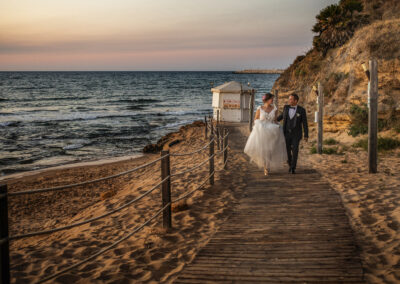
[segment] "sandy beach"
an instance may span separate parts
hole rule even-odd
[[[161,217],[116,247],[87,263],[56,278],[56,283],[128,283],[132,282],[147,283],[171,283],[185,264],[191,261],[199,250],[219,228],[240,198],[246,186],[246,178],[241,173],[248,165],[248,160],[241,151],[230,151],[229,170],[216,172],[216,184],[212,187],[207,184],[202,190],[196,192],[186,201],[173,206],[173,229],[167,231],[162,228]],[[344,134],[327,134],[325,138],[334,137],[341,143],[336,146],[343,150],[342,155],[326,155],[310,154],[310,149],[315,142],[312,138],[309,143],[302,143],[299,167],[312,167],[319,171],[322,175],[340,195],[345,206],[360,249],[366,278],[369,283],[395,283],[399,281],[400,241],[400,215],[399,206],[400,162],[399,151],[381,154],[379,158],[379,174],[368,175],[366,162],[367,156],[365,151],[350,147],[357,140]],[[67,230],[47,235],[12,241],[10,246],[12,283],[24,283],[36,281],[91,255],[127,234],[161,208],[161,191],[156,191],[139,202],[113,215],[91,223]],[[10,236],[70,224],[103,214],[124,204],[148,190],[160,181],[160,163],[130,175],[123,176],[112,180],[53,193],[44,193],[27,196],[9,197]],[[53,186],[88,180],[121,172],[158,158],[159,154],[147,154],[142,157],[100,164],[46,170],[34,175],[26,175],[10,182],[9,187],[10,192],[34,188]],[[205,144],[203,127],[189,126],[170,136],[171,141],[178,139],[182,141],[170,147],[171,152],[189,152]],[[173,180],[172,189],[173,199],[199,185],[208,173],[208,163],[196,173],[187,173]],[[208,154],[207,150],[199,154],[171,159],[172,173],[194,166],[199,159],[204,160]],[[222,169],[222,156],[216,159],[216,170]],[[315,130],[311,129],[311,137],[315,137]]]
[[[246,166],[244,157],[237,153],[231,152],[230,160],[235,161],[226,172],[222,172],[222,154],[216,160],[215,185],[211,188],[207,182],[203,189],[195,192],[186,202],[180,202],[173,205],[173,229],[166,231],[162,228],[162,217],[158,218],[150,225],[119,245],[94,260],[56,278],[56,283],[86,283],[90,282],[125,283],[132,281],[143,283],[152,283],[167,282],[191,259],[229,214],[229,210],[239,197],[245,185],[240,174],[241,168]],[[127,234],[150,217],[161,208],[161,197],[160,190],[156,190],[139,202],[108,217],[75,228],[46,235],[11,241],[10,250],[12,283],[34,282],[91,255]],[[67,225],[103,214],[124,204],[148,190],[160,181],[160,162],[132,174],[106,181],[56,192],[42,193],[26,196],[9,197],[9,218],[10,236]],[[106,176],[125,171],[158,158],[159,154],[147,154],[142,157],[93,165],[68,166],[55,169],[49,169],[33,175],[26,173],[16,179],[9,181],[9,192],[69,184]],[[181,142],[171,147],[170,152],[190,152],[204,145],[204,127],[190,126],[171,136],[172,141],[179,137]],[[172,179],[172,198],[174,199],[199,185],[208,175],[208,162],[198,170]],[[208,149],[198,154],[182,157],[171,157],[171,173],[179,172],[195,165],[208,156]]]
[[[368,174],[368,162],[367,152],[359,148],[354,148],[351,144],[366,136],[354,138],[344,133],[326,133],[324,139],[334,138],[340,144],[333,146],[323,146],[327,147],[338,147],[342,155],[310,154],[311,144],[315,143],[315,139],[304,145],[301,156],[305,158],[304,162],[319,171],[322,175],[339,194],[346,209],[361,252],[362,262],[368,283],[399,283],[400,279],[400,157],[400,149],[393,150],[388,152],[380,152],[378,156],[378,174]],[[399,138],[399,134],[388,131],[379,135]],[[314,129],[310,137],[316,137]]]

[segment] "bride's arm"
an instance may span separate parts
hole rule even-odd
[[[255,120],[261,119],[260,118],[260,109],[257,109],[255,117],[254,121]]]
[[[274,121],[277,125],[278,123],[278,108],[275,112],[275,116]]]

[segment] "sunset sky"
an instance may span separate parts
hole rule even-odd
[[[148,1],[128,0],[0,0],[0,70],[6,71],[23,70],[215,70],[230,70],[254,68],[283,68],[288,66],[297,55],[305,53],[311,46],[313,36],[311,29],[315,21],[315,15],[324,7],[338,1],[318,0],[171,0]]]

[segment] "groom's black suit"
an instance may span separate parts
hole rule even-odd
[[[289,111],[292,106],[285,105],[283,110],[283,114],[279,115],[277,119],[279,121],[283,120],[283,129],[286,142],[288,161],[290,168],[293,172],[296,168],[299,148],[300,141],[303,136],[303,129],[304,131],[304,137],[308,139],[308,126],[306,112],[304,108],[297,105],[296,112],[292,120],[289,115]]]

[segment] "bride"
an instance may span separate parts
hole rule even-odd
[[[286,147],[284,135],[282,130],[277,122],[277,109],[273,102],[274,95],[268,93],[263,96],[263,105],[258,107],[257,110],[253,129],[247,141],[244,151],[256,165],[261,168],[264,167],[264,174],[267,176],[271,169],[277,169],[283,167],[287,159]]]

